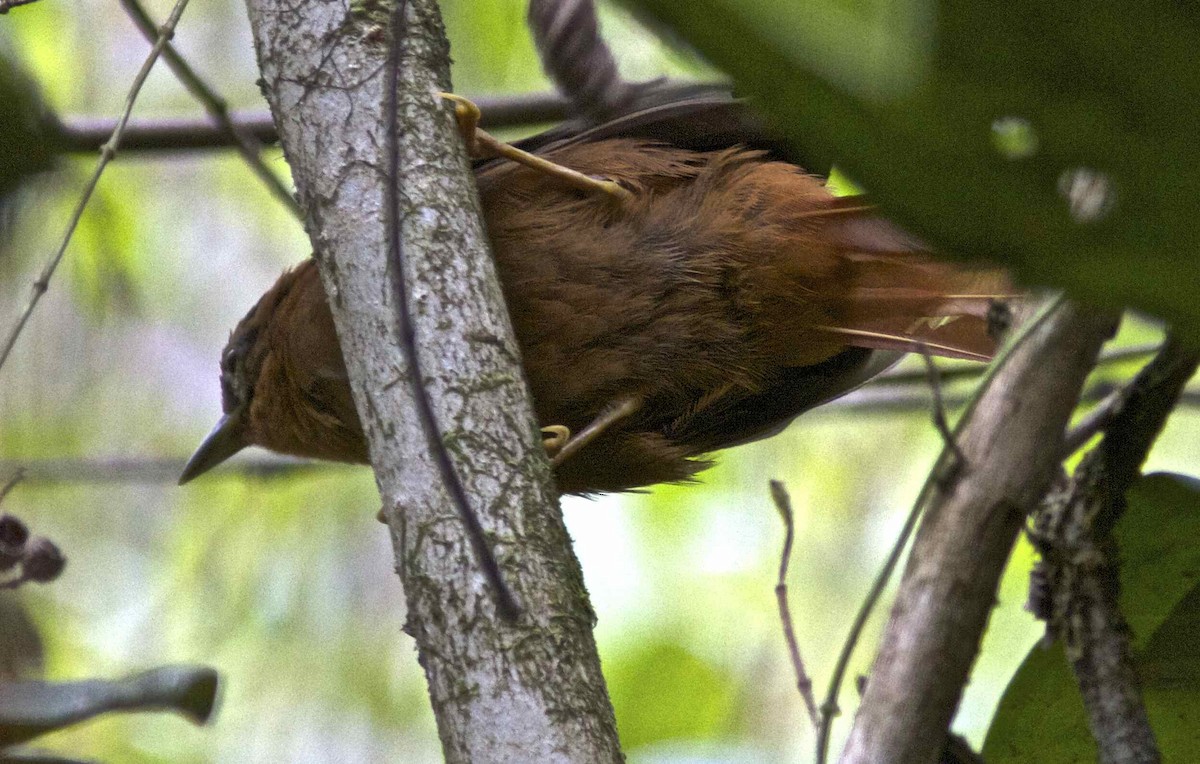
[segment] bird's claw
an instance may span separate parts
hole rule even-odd
[[[543,436],[543,445],[546,451],[548,457],[554,458],[559,453],[569,440],[571,436],[570,429],[562,425],[554,425],[541,428],[541,432]]]
[[[458,129],[464,141],[469,156],[473,158],[480,158],[480,147],[478,137],[480,131],[478,127],[481,117],[481,111],[477,104],[470,100],[457,94],[445,92],[438,92],[440,97],[451,102],[454,107],[454,115]]]

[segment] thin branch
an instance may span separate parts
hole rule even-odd
[[[89,484],[108,484],[173,485],[177,483],[180,472],[187,460],[183,457],[119,457],[115,458],[67,458],[14,461],[0,460],[0,473],[14,467],[25,471],[25,480],[32,485]],[[357,469],[351,465],[329,462],[305,461],[287,457],[264,455],[247,457],[239,456],[229,462],[229,467],[214,474],[212,480],[229,479],[254,479],[267,480],[326,473],[349,473]]]
[[[130,120],[126,128],[122,145],[122,152],[144,152],[228,149],[234,147],[229,132],[217,125],[208,117],[189,117],[167,118],[155,117]],[[116,119],[68,115],[64,117],[49,117],[47,127],[54,136],[56,144],[66,153],[94,153],[113,131]],[[248,133],[263,144],[274,144],[278,139],[276,128],[270,114],[265,112],[236,113],[230,112],[230,119],[240,131]]]
[[[1097,364],[1097,368],[1108,366],[1155,355],[1161,348],[1162,342],[1152,342],[1109,349],[1104,352]],[[875,384],[885,386],[924,386],[928,381],[928,373],[921,369],[892,369],[875,378]],[[982,376],[987,366],[975,363],[957,363],[949,366],[939,365],[939,376],[943,382],[977,378]]]
[[[0,0],[0,15],[6,14],[13,8],[24,6],[38,1],[36,0]]]
[[[16,461],[0,460],[0,472],[24,466],[27,471],[26,480],[33,484],[92,483],[175,484],[187,457],[167,457],[145,456],[95,459],[68,458]],[[338,463],[310,461],[264,454],[236,457],[215,479],[277,479],[297,475],[354,471],[356,467]],[[888,414],[923,411],[929,407],[928,395],[906,392],[898,396],[882,389],[883,394],[859,398],[857,394],[871,392],[871,386],[855,393],[851,400],[840,399],[818,408],[807,416],[840,415],[848,410],[864,414]],[[1099,401],[1097,407],[1086,415],[1064,438],[1064,459],[1085,445],[1092,435],[1104,427],[1113,414],[1112,403],[1120,391],[1107,384],[1091,387],[1080,397],[1083,402]],[[1179,396],[1178,407],[1200,406],[1200,391],[1186,391]],[[943,403],[950,409],[959,408],[968,402],[963,396],[946,396]]]
[[[177,151],[223,149],[233,148],[234,144],[227,131],[213,124],[210,118],[149,118],[130,121],[124,133],[121,151]],[[562,121],[570,116],[571,102],[557,93],[544,92],[509,96],[471,95],[470,100],[479,106],[482,112],[480,126],[490,130],[531,127]],[[116,127],[113,119],[70,116],[49,120],[48,127],[64,151],[76,153],[91,153],[97,150]],[[262,144],[275,144],[279,138],[270,114],[258,112],[239,113],[232,112],[229,118],[238,129],[249,134]],[[696,83],[674,82],[660,86],[665,93],[677,89],[682,92],[697,88]]]
[[[158,118],[132,121],[128,126],[122,148],[126,151],[177,151],[203,149],[226,149],[234,147],[229,133],[206,118]],[[481,108],[481,126],[488,129],[523,127],[561,121],[569,115],[569,101],[556,93],[533,93],[523,95],[498,97],[474,96],[469,98]],[[69,116],[51,125],[61,146],[68,152],[94,152],[113,130],[113,120],[75,116]],[[233,112],[228,116],[238,130],[249,134],[262,144],[275,144],[278,140],[276,127],[269,113],[262,112],[242,113]]]
[[[1109,391],[1105,397],[1074,426],[1064,435],[1064,443],[1062,458],[1065,459],[1084,447],[1093,437],[1107,427],[1117,412],[1124,398],[1124,387]],[[1088,401],[1088,394],[1086,390],[1080,401]]]
[[[939,370],[927,348],[923,344],[921,355],[925,366],[929,388],[932,400],[932,421],[938,432],[942,437],[945,447],[950,450],[954,458],[951,469],[965,461],[961,450],[949,425],[946,413],[946,408],[942,393],[941,379],[939,374]]]
[[[1116,316],[1090,314],[1068,304],[1057,310],[1031,332],[1018,350],[1008,353],[985,388],[973,410],[961,420],[955,434],[967,462],[951,485],[928,491],[928,501],[872,672],[841,761],[845,764],[863,764],[886,761],[902,764],[927,764],[942,747],[994,603],[998,582],[1028,512],[1036,505],[1060,469],[1063,435],[1087,376],[1094,367],[1102,345],[1116,329]],[[950,450],[944,449],[939,464],[947,462]]]
[[[784,636],[788,647],[789,655],[797,680],[797,688],[804,701],[811,721],[815,729],[820,727],[820,717],[813,691],[813,684],[805,668],[796,637],[788,600],[787,576],[794,539],[794,516],[789,495],[783,483],[776,480],[770,480],[770,488],[773,501],[785,525],[785,539],[780,561],[779,573],[775,590]]]
[[[125,128],[142,87],[162,51],[166,46],[189,0],[177,0],[168,18],[161,28],[158,37],[131,85],[123,111],[109,139],[101,148],[101,156],[71,216],[59,247],[47,262],[32,288],[28,302],[17,318],[0,351],[0,370],[4,366],[17,340],[42,296],[48,289],[50,280],[63,256],[86,207],[107,165],[115,156],[121,142]]]
[[[302,219],[303,214],[292,194],[276,174],[268,168],[262,157],[263,145],[253,134],[242,129],[231,120],[227,102],[206,82],[191,67],[172,45],[167,43],[161,51],[166,63],[188,92],[200,102],[217,126],[230,138],[250,169],[267,187],[272,194],[298,219]],[[121,4],[147,40],[154,43],[157,31],[155,25],[149,15],[137,0],[121,0]]]

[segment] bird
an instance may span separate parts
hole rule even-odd
[[[483,216],[532,397],[561,493],[590,495],[688,481],[712,464],[712,452],[773,436],[800,414],[858,387],[909,352],[986,361],[995,350],[986,312],[1012,290],[1003,272],[938,260],[926,245],[889,222],[862,196],[835,196],[821,178],[802,169],[793,150],[765,129],[744,102],[720,93],[702,92],[638,105],[599,126],[564,125],[515,144],[514,153],[460,116],[469,145],[486,136],[487,154],[473,163]],[[248,445],[309,458],[367,464],[368,452],[324,289],[313,258],[285,272],[235,327],[220,359],[223,416],[187,464],[179,482],[188,482]],[[528,164],[510,157],[523,152],[535,156]]]

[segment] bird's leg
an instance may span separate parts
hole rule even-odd
[[[513,146],[496,138],[478,127],[481,113],[478,106],[468,99],[459,95],[442,92],[441,97],[454,103],[456,120],[470,156],[480,158],[502,157],[561,180],[585,192],[606,197],[619,203],[632,198],[633,194],[615,181],[589,176]]]
[[[639,396],[630,395],[612,400],[583,430],[571,437],[552,455],[551,464],[557,467],[603,433],[607,428],[638,411],[643,404],[643,399]]]

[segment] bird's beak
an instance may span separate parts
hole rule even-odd
[[[243,438],[242,410],[236,410],[223,416],[188,461],[179,479],[179,486],[186,483],[211,469],[235,454],[247,445]]]

